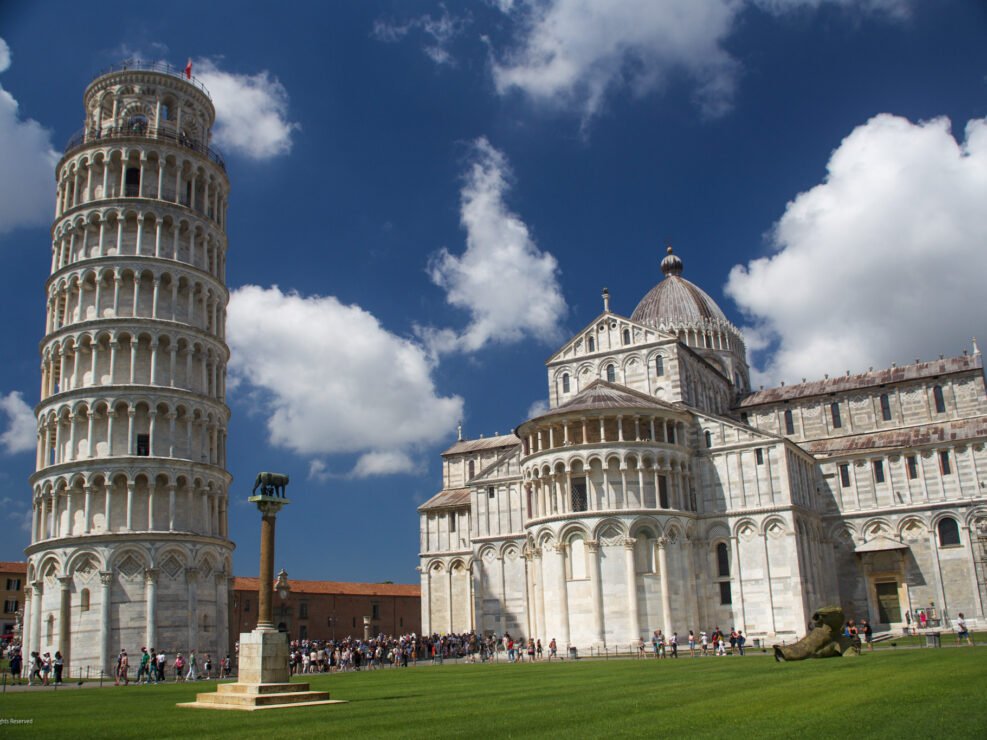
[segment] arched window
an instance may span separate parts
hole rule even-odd
[[[794,434],[794,426],[793,413],[791,409],[786,409],[784,413],[784,418],[785,428],[786,434]]]
[[[664,363],[662,355],[658,355],[655,359],[656,375],[660,377],[664,375]]]
[[[595,352],[595,341],[594,337],[590,336],[587,340],[587,347],[589,352]]]
[[[728,605],[732,604],[731,583],[729,579],[730,575],[730,568],[728,547],[726,543],[720,542],[716,547],[717,575],[719,579],[718,586],[720,594],[720,601],[721,605]]]
[[[125,195],[129,197],[135,197],[139,195],[141,181],[140,176],[140,169],[136,167],[127,167],[125,177]]]
[[[612,383],[616,381],[615,372],[615,367],[612,363],[607,365],[606,370],[606,377],[607,381]]]
[[[568,373],[564,373],[562,377],[562,393],[570,393],[570,377]]]
[[[880,404],[883,421],[890,421],[892,418],[890,403],[888,394],[885,393],[880,395]]]
[[[841,414],[839,405],[837,402],[833,402],[830,407],[832,420],[832,425],[834,429],[840,428],[842,427]]]
[[[631,335],[629,329],[624,329],[622,334],[623,344],[627,345],[631,343]]]
[[[717,573],[719,577],[730,577],[730,571],[728,547],[726,543],[721,542],[716,547],[717,569]]]
[[[475,473],[475,461],[471,460],[468,463],[468,479],[474,478]]]
[[[635,538],[634,552],[635,558],[635,569],[637,573],[655,573],[655,554],[656,540],[654,534],[649,530],[643,530],[636,533]]]
[[[585,542],[581,537],[575,536],[568,542],[568,575],[571,580],[579,580],[587,578]]]
[[[667,476],[661,475],[659,478],[659,505],[661,509],[670,509]]]
[[[943,391],[941,386],[937,385],[933,389],[934,400],[936,413],[946,413]]]
[[[707,448],[712,448],[712,436],[711,432],[707,430],[704,434],[705,438],[705,444]]]
[[[146,116],[139,114],[131,117],[127,122],[127,128],[128,132],[142,135],[147,130],[148,122]]]
[[[956,520],[950,517],[944,517],[937,525],[940,547],[960,546],[961,545],[958,525]]]
[[[80,596],[80,611],[89,611],[90,607],[90,593],[89,589],[82,589]]]

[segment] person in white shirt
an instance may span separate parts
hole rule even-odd
[[[961,643],[965,639],[968,645],[973,645],[973,642],[969,632],[968,626],[965,620],[963,613],[959,613],[958,618],[955,624],[955,628],[957,633],[957,643]]]

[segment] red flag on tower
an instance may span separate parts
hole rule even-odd
[[[192,61],[189,57],[185,69],[185,75],[187,79],[191,79],[192,73]]]

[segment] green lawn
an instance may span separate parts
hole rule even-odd
[[[956,737],[983,737],[987,726],[987,703],[983,699],[987,676],[987,652],[983,648],[885,651],[861,657],[779,664],[766,657],[647,660],[587,661],[514,665],[452,665],[310,677],[313,688],[326,690],[349,704],[248,713],[179,709],[174,704],[192,700],[197,691],[213,690],[211,683],[8,693],[0,697],[0,719],[34,719],[32,726],[0,726],[1,736],[118,737],[228,737],[240,739],[260,736],[311,737],[331,735],[437,737],[559,736],[560,731],[575,737],[663,735],[707,736]]]

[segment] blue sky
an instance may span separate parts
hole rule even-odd
[[[416,581],[418,521],[415,508],[440,488],[439,452],[454,440],[459,419],[468,437],[508,432],[547,396],[544,361],[560,342],[601,311],[600,289],[609,287],[614,311],[627,315],[661,275],[657,263],[670,242],[685,261],[685,276],[710,293],[747,336],[756,383],[776,383],[963,352],[975,334],[987,340],[982,284],[987,262],[987,6],[975,0],[676,0],[282,3],[5,2],[0,7],[0,243],[6,275],[0,306],[6,329],[0,364],[0,561],[23,557],[34,457],[32,406],[37,402],[55,163],[70,135],[82,126],[82,92],[98,71],[131,55],[183,65],[187,57],[214,96],[219,117],[213,142],[226,156],[231,184],[228,268],[231,349],[229,467],[235,478],[230,499],[243,500],[258,469],[290,472],[293,503],[281,518],[277,565],[297,578]],[[256,572],[257,513],[240,503],[229,510],[237,574]]]

